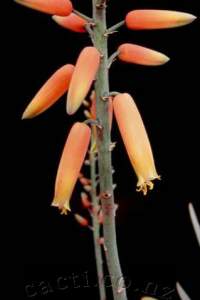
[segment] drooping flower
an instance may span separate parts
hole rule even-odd
[[[54,15],[52,18],[56,23],[65,28],[75,32],[79,32],[81,33],[86,32],[85,26],[87,23],[87,21],[79,16],[73,13],[72,13],[68,16],[60,16]]]
[[[72,193],[75,185],[78,178],[81,167],[84,161],[89,144],[90,140],[91,132],[89,126],[84,123],[77,122],[73,126],[69,134],[66,142],[64,148],[59,165],[56,178],[54,199],[52,205],[58,207],[63,213],[67,213],[67,210],[70,210],[70,206],[69,204]]]
[[[72,11],[73,7],[71,1],[67,0],[13,0],[16,2],[20,4],[29,8],[33,9],[46,13],[56,15],[65,16],[69,15]]]
[[[74,67],[73,65],[69,64],[67,64],[58,69],[48,80],[41,88],[34,97],[25,110],[22,116],[22,119],[29,119],[34,117],[40,114],[46,110],[51,106],[68,90],[70,81],[73,73]]]
[[[119,94],[114,98],[113,103],[114,112],[122,138],[130,160],[138,178],[137,186],[139,191],[143,191],[143,194],[146,195],[148,188],[153,190],[153,184],[152,180],[160,178],[157,173],[152,152],[151,147],[144,125],[141,117],[136,105],[132,97],[129,94],[125,93],[123,94]]]
[[[119,46],[118,51],[119,52],[118,57],[121,60],[125,62],[138,64],[143,65],[151,66],[155,66],[164,64],[169,61],[169,57],[159,52],[140,46],[139,45],[131,44],[126,43]]]
[[[126,25],[129,29],[137,30],[146,29],[156,29],[171,28],[185,25],[190,23],[194,21],[196,18],[194,15],[187,13],[165,10],[152,10],[144,9],[142,10],[134,10],[130,12],[126,15],[125,21]]]
[[[98,50],[94,47],[85,47],[81,52],[78,58],[72,78],[70,83],[69,90],[67,98],[67,113],[71,115],[75,113],[78,109],[86,96],[94,80],[95,80],[96,74],[98,70],[100,62],[100,54]]]

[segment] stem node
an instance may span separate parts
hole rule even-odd
[[[109,192],[108,191],[101,193],[101,197],[100,195],[101,199],[107,200],[111,198],[112,196],[113,195]]]
[[[97,118],[96,120],[92,119],[88,119],[83,122],[88,125],[95,126],[100,130],[103,130],[103,126],[101,125],[99,120]]]
[[[102,35],[107,38],[108,36],[118,32],[117,30],[110,31],[106,30],[104,34]]]
[[[109,96],[105,95],[107,96],[101,96],[100,98],[102,101],[107,102],[109,100]]]

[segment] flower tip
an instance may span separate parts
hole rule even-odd
[[[160,58],[160,61],[159,65],[163,65],[169,62],[170,60],[171,59],[167,56],[163,54],[162,54]]]
[[[72,210],[69,208],[65,208],[65,207],[61,209],[60,210],[60,214],[63,215],[68,215],[68,212]]]
[[[52,15],[51,17],[53,21],[57,23],[59,26],[60,21],[59,23],[61,17],[62,18],[64,17],[57,15]]]
[[[184,24],[189,24],[196,20],[197,18],[198,17],[192,14],[186,13],[183,15],[185,15],[185,19],[183,21]]]
[[[21,120],[24,120],[28,118],[26,116],[24,112],[21,117]]]
[[[193,15],[191,15],[191,22],[195,21],[197,18],[197,16]]]
[[[31,115],[30,114],[27,110],[27,108],[23,113],[21,119],[21,120],[30,119],[31,119]]]
[[[52,207],[57,207],[60,211],[61,215],[67,215],[69,211],[70,213],[71,211],[71,209],[68,203],[65,203],[65,204],[61,206],[60,204],[60,200],[56,199],[58,198],[56,197],[55,196],[51,204]]]
[[[52,15],[51,18],[56,22],[57,22],[58,16],[56,15]]]
[[[54,207],[58,207],[58,203],[59,203],[57,198],[55,197],[54,197],[52,202],[51,205],[52,206]]]
[[[159,175],[155,175],[157,176],[153,176],[151,179],[144,181],[143,179],[139,179],[137,184],[137,188],[136,191],[139,192],[141,191],[142,192],[144,196],[146,196],[148,192],[148,190],[153,190],[154,186],[154,183],[151,181],[158,179],[156,180],[161,180],[161,176]]]
[[[66,111],[68,115],[71,115],[75,114],[79,107],[76,107],[76,105],[70,101],[69,93],[67,96],[66,107]]]
[[[68,115],[72,115],[76,112],[75,111],[69,104],[69,101],[67,101],[67,103],[66,110]]]

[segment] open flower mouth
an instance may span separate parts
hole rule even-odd
[[[161,176],[159,175],[156,177],[154,177],[143,182],[144,183],[138,182],[137,185],[136,191],[138,192],[142,192],[144,196],[146,196],[148,191],[149,190],[153,190],[154,186],[154,182],[151,181],[153,181],[157,179],[157,180],[161,180]]]

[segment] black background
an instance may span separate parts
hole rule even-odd
[[[199,250],[188,215],[188,202],[192,201],[198,213],[199,190],[198,163],[199,165],[198,134],[199,62],[199,20],[192,24],[178,29],[147,31],[132,31],[122,28],[119,33],[110,37],[110,54],[123,42],[137,43],[167,54],[172,59],[166,65],[159,67],[145,67],[115,62],[111,70],[110,83],[111,89],[132,94],[139,108],[150,137],[158,171],[162,176],[162,182],[156,182],[155,188],[146,198],[135,192],[136,179],[115,124],[112,133],[112,141],[118,141],[116,149],[113,154],[113,164],[116,170],[113,180],[117,183],[116,202],[120,204],[117,216],[117,233],[119,253],[124,274],[131,282],[131,286],[128,290],[129,299],[138,299],[150,283],[149,294],[157,287],[156,298],[164,294],[164,290],[173,290],[176,280],[180,281],[193,299],[200,299],[197,295],[198,285],[196,272],[199,272]],[[22,265],[24,269],[24,290],[25,300],[30,298],[25,289],[28,285],[32,284],[33,299],[76,299],[80,295],[89,299],[98,299],[98,289],[94,287],[95,277],[95,265],[91,232],[78,226],[71,213],[68,217],[60,216],[58,211],[50,206],[52,200],[56,171],[62,149],[69,129],[75,121],[84,119],[81,108],[75,116],[70,117],[65,114],[65,96],[48,111],[33,120],[21,122],[20,118],[24,109],[39,88],[56,69],[67,63],[74,63],[81,49],[90,43],[87,34],[76,34],[59,27],[49,16],[25,8],[13,3],[13,22],[12,35],[17,38],[13,44],[14,69],[13,76],[15,88],[12,104],[15,119],[14,134],[18,141],[15,146],[15,155],[18,173],[17,177],[19,197],[18,212],[20,216],[21,236],[23,241],[21,245],[23,260]],[[198,15],[197,1],[159,1],[153,0],[117,1],[111,0],[108,9],[108,25],[112,25],[122,19],[129,10],[137,8],[153,8],[185,11]],[[82,286],[76,289],[73,283],[69,289],[59,290],[57,283],[58,278],[78,274],[79,278],[84,272],[88,272],[90,289]],[[78,184],[72,198],[72,210],[87,215],[81,208],[79,196],[82,187]],[[74,0],[74,7],[90,16],[90,0],[79,1]],[[49,284],[49,291],[45,296],[41,287],[43,280]],[[168,297],[178,299],[173,291]]]

